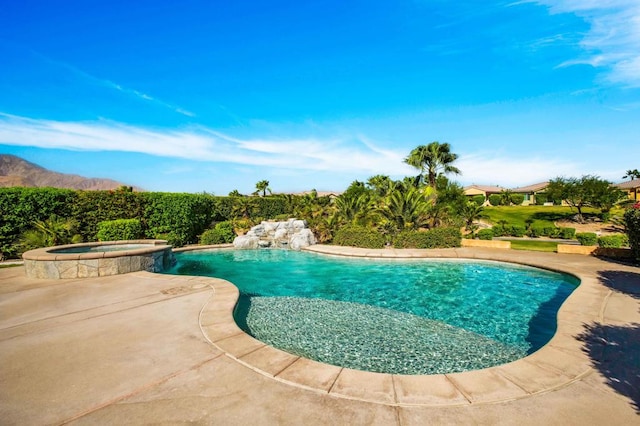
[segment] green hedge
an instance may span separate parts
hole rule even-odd
[[[477,235],[478,239],[483,240],[492,240],[494,236],[493,230],[491,229],[482,229],[478,231]]]
[[[502,199],[502,198],[500,195],[496,194],[491,194],[489,197],[489,202],[491,205],[492,206],[497,206],[501,205]]]
[[[333,244],[343,246],[348,246],[368,248],[384,248],[387,241],[384,235],[375,230],[358,226],[346,226],[337,230],[333,238]]]
[[[486,201],[486,197],[483,195],[479,194],[472,197],[472,201],[478,205],[479,206],[483,206],[485,201]]]
[[[510,200],[512,204],[517,206],[522,205],[523,201],[524,203],[525,196],[524,194],[516,193],[517,194],[513,194],[510,196]]]
[[[139,219],[120,219],[116,220],[99,222],[98,226],[97,239],[100,241],[134,240],[143,237],[143,231],[141,223]]]
[[[640,262],[640,203],[636,203],[633,207],[629,209],[625,212],[624,217],[629,242],[634,258]]]
[[[604,248],[618,248],[625,247],[629,245],[629,240],[626,234],[613,234],[612,235],[602,236],[597,239],[598,246]]]
[[[424,249],[441,248],[460,247],[462,236],[459,228],[443,228],[431,229],[423,232],[417,231],[404,231],[396,235],[393,244],[395,248],[415,248]]]
[[[559,237],[563,239],[574,239],[576,236],[576,228],[562,227],[560,229]]]
[[[591,232],[586,232],[582,233],[576,233],[575,237],[579,241],[581,245],[585,246],[589,246],[596,245],[598,241],[598,238],[596,234]]]
[[[228,221],[217,223],[213,229],[206,230],[200,237],[200,244],[206,245],[210,245],[230,243],[235,239],[235,234],[232,223]]]
[[[45,221],[54,215],[63,219],[71,218],[71,207],[75,204],[76,192],[72,190],[51,188],[34,188],[12,187],[10,188],[0,188],[0,257],[16,257],[19,253],[18,241],[21,235],[32,227],[35,221]]]

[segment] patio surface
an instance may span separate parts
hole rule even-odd
[[[26,278],[23,266],[0,269],[0,424],[148,424],[152,423],[241,424],[369,424],[400,425],[445,424],[581,424],[640,424],[640,269],[587,256],[493,249],[464,248],[437,250],[368,250],[314,245],[312,251],[355,256],[400,257],[458,257],[509,261],[571,272],[583,281],[561,308],[557,335],[541,350],[521,360],[485,370],[434,376],[406,376],[369,373],[326,365],[291,355],[260,343],[237,328],[231,316],[238,290],[227,281],[209,278],[162,275],[143,272],[96,278],[52,280]]]

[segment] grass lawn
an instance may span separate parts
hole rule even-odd
[[[528,250],[533,251],[552,252],[556,252],[558,243],[557,242],[547,241],[525,240],[511,240],[511,249],[516,250]]]
[[[490,223],[494,224],[498,224],[500,220],[505,220],[511,225],[516,225],[526,227],[526,219],[534,220],[533,224],[537,226],[545,226],[543,225],[553,226],[554,221],[570,217],[576,215],[577,211],[566,206],[489,206],[484,208],[483,214]],[[591,214],[601,212],[597,209],[591,208],[583,208],[583,214]]]
[[[22,266],[22,264],[16,264],[10,263],[12,264],[0,264],[0,269],[2,268],[6,268]]]

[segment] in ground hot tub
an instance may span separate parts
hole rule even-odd
[[[172,247],[164,240],[126,240],[124,241],[96,242],[57,246],[31,250],[23,254],[24,263],[27,276],[31,278],[62,279],[95,277],[121,274],[138,271],[161,272],[171,266],[174,261]]]

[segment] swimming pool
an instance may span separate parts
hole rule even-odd
[[[166,273],[211,276],[227,279],[236,285],[242,293],[235,311],[235,320],[243,330],[262,341],[285,351],[322,362],[361,370],[400,374],[432,374],[458,372],[490,367],[519,359],[539,349],[553,336],[556,328],[556,313],[562,303],[577,286],[578,280],[571,276],[534,268],[496,262],[460,260],[397,260],[337,258],[310,253],[281,250],[224,250],[209,252],[176,253],[177,264]]]

